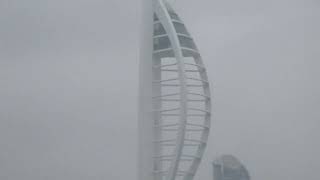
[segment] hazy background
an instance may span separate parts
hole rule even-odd
[[[139,28],[140,0],[0,0],[0,180],[113,180],[136,179],[137,132],[137,111]],[[320,53],[320,2],[316,0],[178,0],[173,4],[193,35],[203,56],[213,86],[214,106],[213,126],[209,146],[195,180],[212,180],[211,161],[218,155],[229,153],[236,155],[248,168],[254,180],[318,180],[320,167],[320,87],[319,83]]]

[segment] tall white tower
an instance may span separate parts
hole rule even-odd
[[[140,64],[139,139],[139,165],[138,180],[192,180],[201,161],[207,142],[210,128],[211,102],[209,84],[207,77],[206,70],[198,50],[191,36],[180,18],[166,0],[143,0],[142,17]]]

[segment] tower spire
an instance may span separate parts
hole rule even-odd
[[[201,56],[195,44],[193,39],[178,15],[166,0],[153,0],[151,4],[149,0],[143,0],[145,4],[143,16],[142,41],[140,55],[140,80],[139,141],[139,180],[192,180],[201,161],[207,142],[210,128],[211,108],[211,100],[209,84],[205,66],[202,61]]]

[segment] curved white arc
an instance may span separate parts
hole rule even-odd
[[[179,40],[177,36],[177,33],[167,9],[164,1],[162,0],[154,0],[155,6],[155,12],[167,33],[177,61],[178,72],[179,76],[178,76],[180,84],[180,124],[177,139],[177,144],[174,151],[174,157],[166,178],[168,180],[175,180],[181,156],[184,143],[186,125],[187,123],[187,96],[188,92],[187,87],[187,81],[185,73],[185,69],[183,60],[183,56]]]
[[[200,164],[201,160],[201,158],[203,155],[206,147],[206,143],[204,143],[199,146],[196,156],[200,158],[194,160],[192,164],[188,170],[189,174],[184,177],[183,180],[192,180]],[[211,100],[209,99],[207,99],[205,103],[206,110],[209,112],[209,115],[206,115],[205,119],[205,123],[204,126],[209,127],[211,127],[211,120],[210,122],[211,116],[210,117],[211,111]],[[201,141],[206,142],[207,142],[209,136],[209,132],[210,128],[208,128],[202,133],[201,137]],[[203,87],[205,97],[211,97],[210,88],[210,84],[207,84],[207,85]],[[196,56],[198,57],[194,57],[195,59],[196,64],[199,65],[198,70],[200,67],[204,67],[203,63],[200,55]],[[200,77],[202,80],[206,80],[208,83],[208,77],[206,71],[200,71]]]

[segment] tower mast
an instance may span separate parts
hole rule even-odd
[[[210,89],[205,67],[202,62],[200,54],[190,34],[181,19],[166,0],[142,0],[142,10],[140,62],[140,90],[139,113],[139,180],[192,180],[201,161],[207,142],[210,128],[211,106]]]

